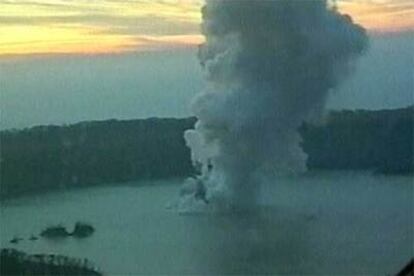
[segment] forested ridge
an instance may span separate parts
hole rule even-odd
[[[1,131],[1,194],[17,193],[41,188],[52,187],[81,186],[155,178],[175,177],[188,175],[192,170],[189,150],[185,145],[183,137],[184,130],[192,127],[195,119],[160,119],[152,118],[140,120],[115,120],[84,122],[67,126],[40,126],[22,130]]]
[[[339,111],[330,113],[325,124],[319,126],[305,125],[300,129],[303,139],[302,147],[308,155],[307,163],[310,169],[336,169],[365,170],[369,169],[379,173],[390,174],[401,174],[412,173],[414,169],[414,137],[413,133],[414,127],[414,106],[401,109],[373,111],[360,110],[356,111]]]
[[[49,188],[95,185],[108,183],[123,182],[147,179],[188,176],[195,173],[190,161],[190,152],[183,139],[183,132],[187,129],[192,128],[196,118],[174,119],[149,118],[151,119],[93,121],[61,126],[40,126],[19,130],[6,130],[0,132],[1,151],[0,168],[0,195],[3,196]],[[335,169],[370,170],[381,173],[394,174],[413,173],[413,149],[414,107],[400,109],[375,111],[336,111],[329,114],[324,124],[318,125],[304,124],[300,129],[303,138],[302,147],[308,155],[308,169]]]

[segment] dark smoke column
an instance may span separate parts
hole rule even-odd
[[[206,184],[210,200],[246,208],[255,202],[257,182],[260,176],[302,172],[306,169],[306,156],[299,146],[300,137],[297,131],[302,122],[316,119],[322,114],[327,96],[349,72],[353,62],[367,47],[368,41],[365,31],[361,26],[354,24],[348,15],[342,15],[330,7],[325,0],[277,0],[272,1],[222,0],[208,1],[202,9],[203,20],[202,31],[207,40],[199,49],[199,59],[210,85],[193,101],[193,111],[198,119],[194,129],[185,132],[185,138],[192,151],[193,162],[202,166],[202,171],[199,179]]]

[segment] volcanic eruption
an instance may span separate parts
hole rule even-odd
[[[192,104],[192,110],[197,119],[194,129],[187,130],[184,135],[187,145],[191,148],[193,164],[200,169],[200,175],[189,181],[202,183],[206,190],[206,196],[210,201],[242,208],[256,204],[259,178],[264,175],[273,176],[289,173],[299,173],[306,170],[306,155],[300,147],[301,138],[297,130],[303,122],[316,120],[322,116],[328,94],[336,88],[352,69],[352,64],[367,48],[368,40],[365,30],[353,22],[350,16],[340,14],[332,4],[325,0],[265,1],[229,0],[208,0],[202,10],[203,22],[201,28],[206,40],[199,48],[199,60],[208,83],[203,92],[196,97]]]

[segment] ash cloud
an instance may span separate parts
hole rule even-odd
[[[362,54],[369,44],[365,29],[353,22],[350,16],[341,14],[325,0],[268,1],[224,0],[208,0],[202,10],[203,21],[202,31],[207,41],[199,48],[199,59],[209,83],[203,92],[194,99],[192,109],[198,120],[194,128],[185,132],[186,144],[191,148],[193,163],[201,169],[197,181],[202,181],[207,189],[207,197],[213,201],[224,203],[231,206],[246,207],[255,204],[258,191],[258,183],[260,176],[302,172],[306,170],[306,156],[300,147],[301,139],[296,129],[304,122],[317,119],[323,114],[325,102],[329,93],[338,86],[351,70],[354,60]]]

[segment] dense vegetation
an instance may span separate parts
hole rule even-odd
[[[195,118],[179,119],[152,119],[138,120],[85,122],[67,126],[42,126],[21,130],[9,130],[0,132],[1,146],[1,184],[0,195],[7,195],[45,188],[77,186],[130,181],[142,179],[186,176],[194,172],[190,159],[190,152],[183,139],[184,130],[193,128]],[[409,173],[413,171],[413,148],[414,106],[403,109],[376,111],[347,111],[333,112],[329,115],[325,124],[319,126],[305,125],[300,129],[303,139],[303,149],[308,155],[308,168],[313,169],[367,169],[385,173]]]
[[[189,149],[185,145],[183,138],[184,130],[192,127],[195,119],[147,119],[143,120],[85,122],[68,126],[42,126],[16,131],[1,131],[1,195],[52,187],[80,186],[116,182],[125,182],[139,179],[171,177],[188,175],[192,168]]]
[[[90,262],[86,259],[77,259],[59,255],[49,254],[40,254],[30,255],[14,249],[1,249],[0,254],[0,275],[14,275],[18,276],[29,275],[59,275],[63,276],[84,275],[94,275],[98,276],[103,274],[96,270]]]
[[[402,109],[373,111],[351,111],[331,112],[326,123],[320,126],[305,125],[300,129],[303,139],[302,147],[308,155],[308,169],[339,169],[362,170],[373,170],[380,173],[389,174],[401,174],[412,173],[414,169],[414,137],[413,133],[414,127],[414,106]]]

